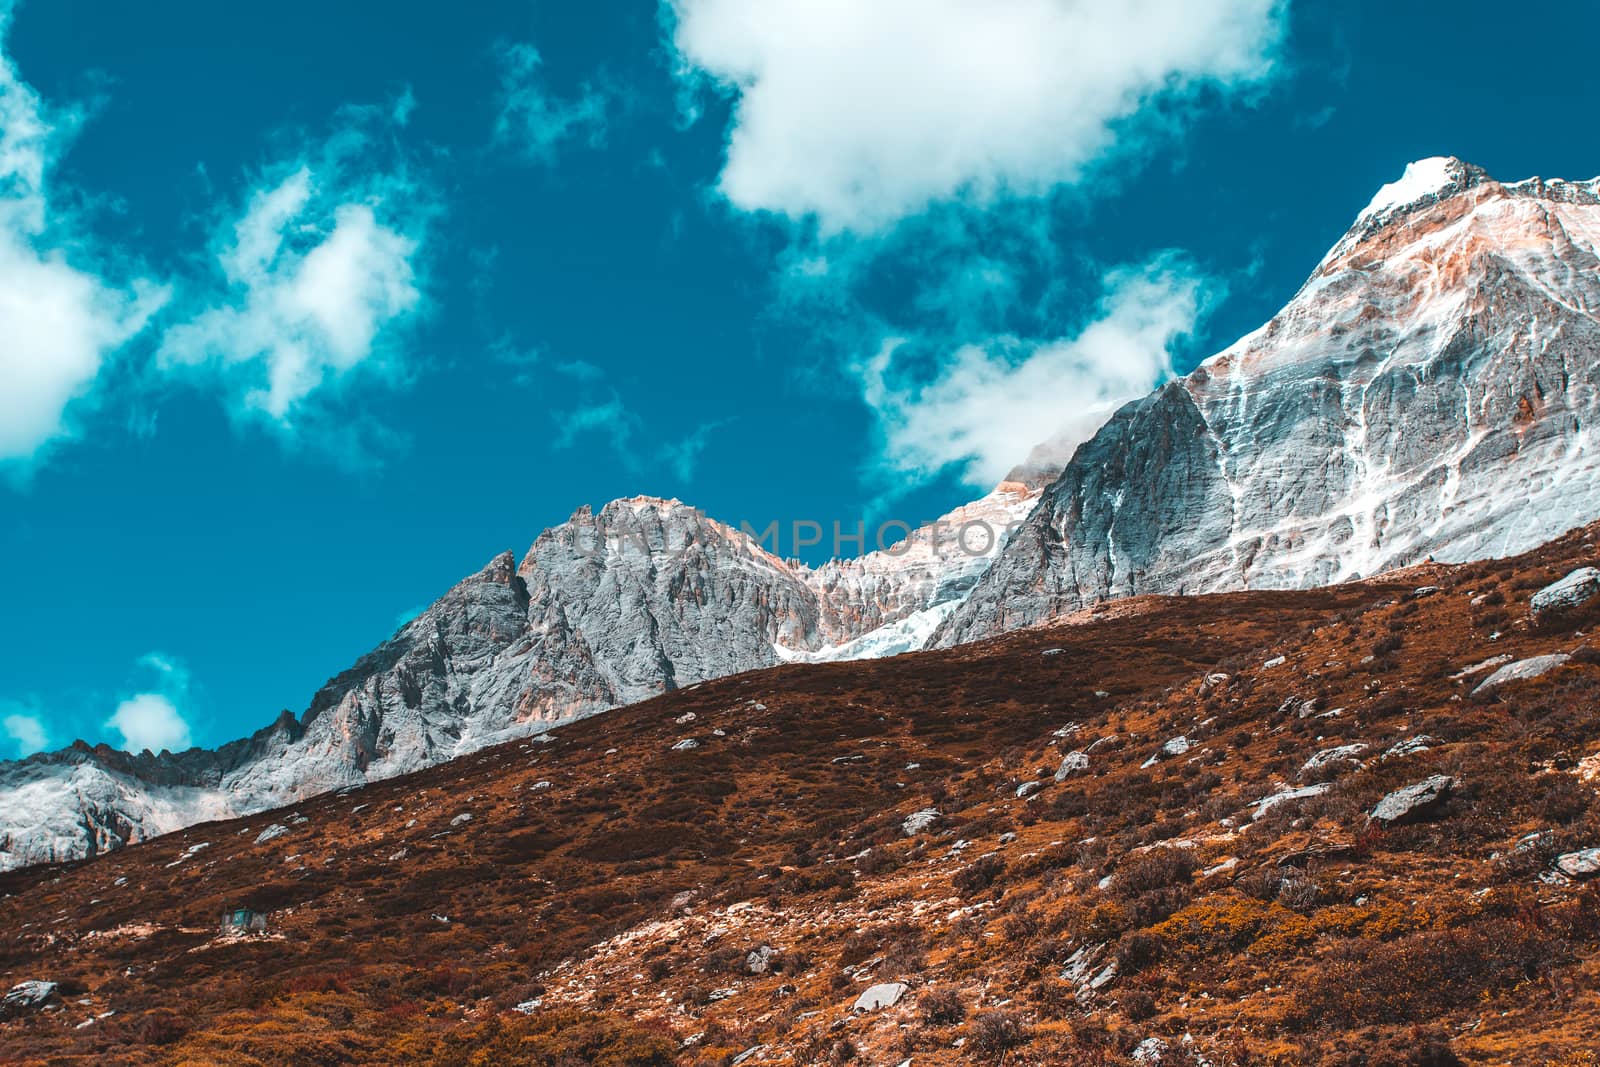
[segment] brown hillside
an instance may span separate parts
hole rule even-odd
[[[1595,527],[1514,561],[1420,569],[1326,590],[1132,600],[986,643],[875,662],[785,667],[710,683],[396,780],[249,819],[209,824],[83,863],[0,875],[0,988],[33,979],[59,983],[49,1003],[0,1024],[0,1062],[26,1064],[647,1064],[902,1063],[1446,1065],[1600,1063],[1600,888],[1556,873],[1555,857],[1600,844],[1600,654],[1584,637],[1600,607],[1534,626],[1526,608],[1531,593],[1594,558]],[[1455,788],[1413,820],[1386,827],[1366,815],[1388,793],[1441,775]],[[1573,659],[1539,677],[1475,695],[1489,659],[1562,652]],[[266,913],[266,933],[221,935],[218,918],[238,907]],[[898,1004],[855,1014],[851,1005],[874,983],[904,983]],[[1087,766],[1053,780],[1072,751],[1087,751]],[[907,816],[932,809],[926,828],[907,833]],[[1300,789],[1262,812],[1259,800]]]

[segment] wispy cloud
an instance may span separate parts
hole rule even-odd
[[[554,160],[558,148],[571,140],[597,147],[605,142],[610,94],[593,82],[584,84],[576,96],[566,97],[553,93],[545,82],[543,57],[531,44],[502,42],[494,49],[500,70],[499,107],[493,131],[495,143],[512,147],[530,161],[548,163]]]
[[[644,419],[626,405],[618,394],[612,392],[605,398],[553,413],[557,433],[552,444],[558,449],[576,448],[584,441],[597,441],[615,456],[625,470],[632,472],[664,469],[684,483],[693,480],[701,457],[715,431],[727,422],[722,420],[701,424],[687,436],[678,439],[664,438],[648,429]],[[648,438],[648,448],[641,443]]]
[[[398,159],[376,170],[373,161],[393,152],[383,139],[389,113],[347,108],[328,138],[260,172],[237,215],[215,227],[211,243],[213,279],[188,297],[189,316],[166,329],[156,359],[165,372],[195,375],[220,385],[236,418],[262,421],[290,435],[319,420],[350,384],[403,381],[410,368],[401,342],[405,328],[424,306],[419,266],[434,205],[424,184]]]
[[[90,395],[108,359],[143,326],[166,297],[163,288],[140,278],[123,284],[107,280],[98,264],[108,257],[78,233],[78,222],[54,203],[52,172],[66,140],[83,116],[70,110],[52,113],[20,75],[4,46],[14,10],[11,4],[0,0],[0,319],[4,332],[0,353],[0,465],[27,472],[50,443],[74,435],[73,404]]]

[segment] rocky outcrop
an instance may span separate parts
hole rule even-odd
[[[939,646],[974,640],[1122,595],[1309,586],[1337,582],[1424,560],[1462,560],[1511,554],[1540,544],[1600,514],[1600,312],[1600,181],[1500,183],[1458,160],[1435,160],[1379,196],[1278,316],[1188,375],[1125,407],[1077,451],[1026,523],[933,638]]]

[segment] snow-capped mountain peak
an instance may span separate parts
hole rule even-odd
[[[1600,460],[1594,428],[1600,412],[1600,183],[1530,180],[1506,185],[1458,159],[1423,160],[1379,194],[1280,314],[1188,374],[1118,412],[1077,454],[968,599],[942,624],[935,641],[953,643],[985,636],[1111,597],[1140,593],[1306,586],[1340,581],[1433,557],[1452,561],[1522,552],[1600,514]]]

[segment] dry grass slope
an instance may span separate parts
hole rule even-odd
[[[1445,1065],[1595,1065],[1600,1023],[1600,888],[1556,875],[1555,857],[1600,844],[1600,645],[1586,637],[1600,609],[1533,626],[1526,608],[1531,593],[1596,556],[1591,528],[1517,560],[1409,572],[1321,591],[1133,600],[984,644],[869,663],[785,667],[708,684],[394,781],[241,821],[206,825],[87,862],[0,877],[0,977],[60,984],[50,1005],[0,1025],[0,1061],[9,1064],[556,1064],[901,1063]],[[1385,794],[1439,774],[1455,780],[1443,802],[1389,826],[1366,817]],[[1573,656],[1542,676],[1474,696],[1490,657]],[[240,906],[269,914],[265,935],[220,936],[218,916]],[[904,982],[906,995],[875,1013],[850,1011],[864,988]],[[907,834],[908,814],[936,810],[927,828]]]

